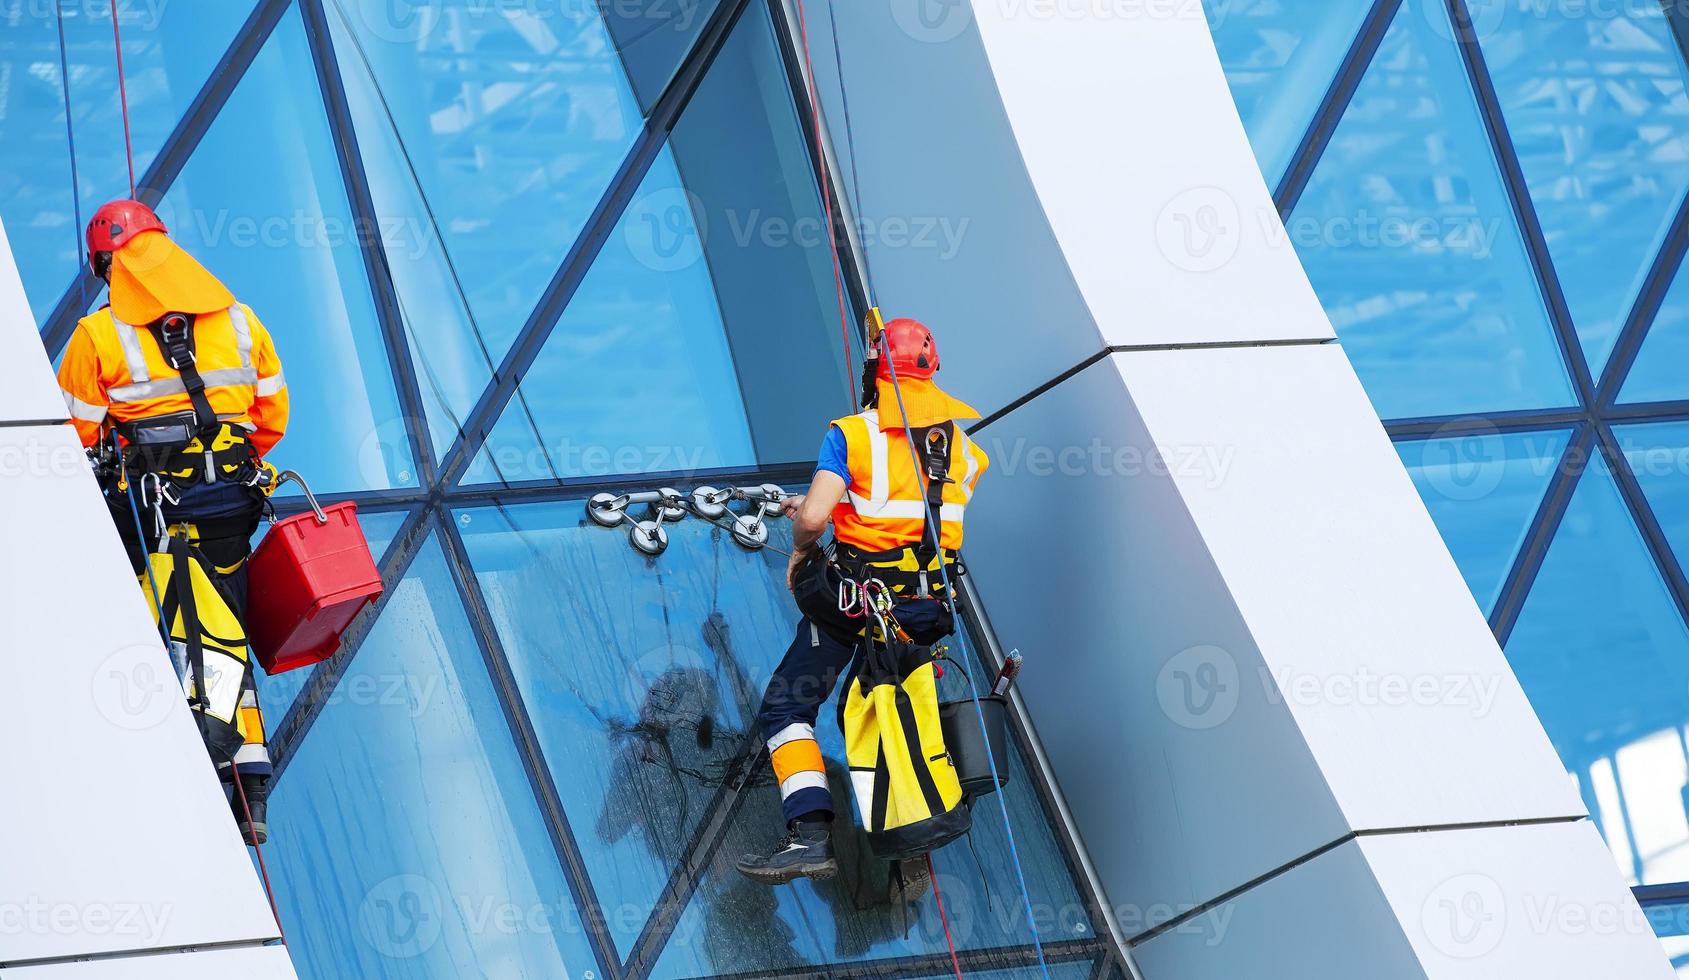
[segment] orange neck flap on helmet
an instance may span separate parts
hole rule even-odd
[[[883,378],[877,381],[878,398],[877,407],[881,430],[920,428],[950,421],[977,419],[981,417],[977,410],[943,391],[931,379],[899,378],[895,387],[892,381]],[[899,410],[899,388],[904,412]]]
[[[196,260],[161,231],[147,231],[135,236],[113,254],[110,278],[110,300],[113,313],[120,321],[137,325],[151,324],[167,313],[198,315],[226,309],[234,305],[235,299],[228,289]]]

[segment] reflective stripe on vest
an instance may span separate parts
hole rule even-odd
[[[174,395],[186,395],[186,384],[179,375],[154,380],[147,365],[138,329],[111,315],[111,319],[126,361],[132,383],[112,388],[107,392],[112,404],[136,403]],[[208,390],[220,387],[261,385],[252,357],[254,342],[249,321],[243,309],[237,304],[226,311],[230,321],[241,366],[200,372]],[[273,395],[286,385],[279,373],[271,378],[262,379],[262,386],[271,390],[257,392],[258,396]]]
[[[898,429],[896,439],[879,427],[877,412],[871,411],[836,421],[847,441],[851,479],[846,499],[833,514],[837,539],[865,551],[878,552],[914,544],[922,538],[928,513],[924,490],[924,474],[916,468],[909,452],[907,437]],[[946,486],[940,512],[943,547],[950,551],[960,547],[966,506],[989,459],[957,426],[951,454],[949,474],[952,482]]]

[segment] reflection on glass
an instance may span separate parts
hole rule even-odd
[[[1268,186],[1276,189],[1373,3],[1367,0],[1204,0],[1204,7],[1226,77]]]
[[[1594,375],[1599,376],[1661,241],[1689,183],[1689,95],[1685,92],[1683,60],[1661,4],[1533,5],[1502,20],[1499,30],[1482,32],[1483,51],[1573,319]]]
[[[1689,399],[1689,347],[1689,270],[1689,264],[1680,268],[1651,325],[1621,392],[1621,400],[1626,403]]]
[[[36,321],[42,323],[85,262],[72,191],[56,13],[62,6],[74,127],[80,211],[83,223],[106,200],[130,196],[111,17],[106,3],[36,2],[0,5],[0,212]],[[146,3],[129,0],[118,5],[137,179],[146,170],[251,11],[255,0],[219,0],[213,3]]]
[[[1568,405],[1575,401],[1557,347],[1440,0],[1405,0],[1287,226],[1313,283],[1380,415],[1387,419]]]
[[[270,807],[271,840],[266,851],[292,959],[304,980],[347,978],[584,977],[597,968],[571,895],[438,543],[430,540],[422,550],[275,790]]]
[[[648,111],[659,97],[719,4],[718,0],[622,0],[616,3],[600,4],[607,28],[642,106]]]
[[[299,469],[318,493],[415,485],[416,476],[322,100],[313,87],[299,84],[315,74],[298,10],[290,8],[158,210],[177,240],[223,280],[241,301],[251,306],[272,334],[284,364],[293,407],[288,433],[271,456],[279,467]]]
[[[1508,643],[1507,656],[1567,769],[1575,776],[1608,841],[1625,838],[1614,850],[1630,860],[1621,869],[1636,883],[1689,879],[1689,821],[1685,815],[1685,725],[1689,723],[1689,634],[1610,475],[1598,458],[1584,473]],[[1605,804],[1595,769],[1604,762],[1609,767],[1613,806]]]
[[[520,393],[494,427],[485,449],[463,479],[471,484],[785,462],[812,458],[821,431],[850,405],[831,262],[818,192],[765,5],[755,4],[746,12],[521,384]]]
[[[1617,426],[1614,432],[1654,514],[1680,563],[1689,561],[1689,421]]]
[[[260,699],[270,730],[275,730],[315,670],[315,666],[299,668],[273,676],[257,669],[256,676]],[[401,511],[379,512],[359,512],[358,519],[373,556],[379,562],[407,514]],[[268,530],[268,524],[261,527],[254,539],[254,547]]]
[[[1567,430],[1436,439],[1397,443],[1399,454],[1481,610],[1487,615],[1492,609],[1569,440]]]
[[[661,892],[735,764],[767,678],[789,642],[798,615],[784,586],[785,558],[771,549],[751,554],[733,543],[730,534],[696,517],[668,526],[669,549],[653,561],[631,548],[625,532],[583,523],[583,501],[461,511],[458,518],[471,559],[609,923],[624,956],[630,952]],[[771,521],[774,548],[789,548],[790,523]]]
[[[446,353],[473,342],[468,336],[477,327],[497,364],[533,309],[629,150],[641,125],[640,114],[595,3],[512,4],[462,0],[428,3],[395,3],[390,0],[330,0],[329,18],[356,42],[337,52],[348,85],[369,86],[368,61],[418,176],[385,149],[368,162],[382,219],[412,248],[440,250],[426,217],[407,202],[418,177],[466,290],[473,322],[453,296],[442,303],[429,273],[401,284],[422,349],[438,338],[444,345],[436,357],[421,349],[416,355],[441,371],[456,370]],[[384,112],[377,118],[365,107],[358,120],[361,136],[378,143],[394,138]],[[469,407],[448,390],[448,401],[460,416]],[[427,256],[437,266],[441,253]]]

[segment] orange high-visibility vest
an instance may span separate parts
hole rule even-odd
[[[58,378],[73,423],[85,447],[98,443],[105,419],[120,423],[194,410],[181,375],[170,366],[151,330],[117,321],[108,306],[82,319],[67,345]],[[282,366],[269,333],[248,307],[238,304],[228,310],[199,315],[192,326],[196,366],[206,385],[206,398],[220,418],[249,430],[251,443],[260,454],[267,453],[284,434],[290,409]]]
[[[884,552],[918,544],[923,535],[928,510],[924,464],[917,470],[905,429],[881,430],[877,411],[871,410],[832,422],[845,434],[850,478],[847,496],[834,511],[834,534],[839,541],[866,552]],[[965,509],[981,476],[989,466],[989,457],[956,425],[950,449],[949,480],[943,490],[940,546],[947,552],[955,552],[962,546]]]

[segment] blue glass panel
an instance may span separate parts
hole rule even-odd
[[[1680,562],[1689,561],[1689,422],[1680,421],[1615,427],[1615,434],[1655,516]]]
[[[1032,965],[1012,968],[981,970],[977,968],[966,970],[964,975],[979,980],[1018,980],[1022,978],[1043,976],[1033,959]],[[1048,962],[1048,972],[1052,980],[1088,980],[1095,966],[1094,959],[1066,962]],[[922,980],[942,980],[955,977],[954,970],[926,975]],[[903,974],[888,964],[887,976]]]
[[[833,275],[820,200],[766,6],[754,3],[742,18],[520,386],[523,398],[506,409],[465,482],[496,482],[811,460],[826,422],[852,409]]]
[[[84,263],[82,232],[75,219],[55,7],[63,6],[82,221],[105,200],[130,196],[111,17],[105,2],[25,2],[0,5],[0,211],[35,318],[43,322]],[[219,0],[213,3],[148,3],[143,0],[122,0],[119,9],[137,179],[144,172],[254,7],[254,0]]]
[[[1565,431],[1436,439],[1398,443],[1396,448],[1481,610],[1491,612],[1571,435]]]
[[[1689,819],[1685,813],[1685,724],[1689,722],[1689,634],[1605,465],[1597,459],[1582,477],[1506,648],[1509,660],[1568,770],[1577,776],[1611,846],[1630,866],[1633,881],[1675,881],[1689,877]],[[1610,807],[1600,801],[1602,779],[1613,781],[1617,803]]]
[[[1373,3],[1368,0],[1207,0],[1203,4],[1227,80],[1268,186],[1276,189]]]
[[[404,244],[441,250],[402,283],[421,358],[441,371],[459,370],[449,359],[479,331],[496,364],[503,356],[605,191],[641,127],[640,113],[595,3],[508,4],[469,0],[343,0],[329,5],[331,20],[344,30],[338,60],[349,87],[368,87],[372,71],[386,104],[381,117],[373,117],[366,104],[358,119],[360,135],[377,149],[368,162],[382,220]],[[456,298],[426,286],[447,253],[467,294],[471,319]],[[442,250],[424,212],[408,203],[418,180],[446,241]],[[395,125],[407,162],[378,144],[392,140]],[[448,400],[460,417],[470,406],[448,389]]]
[[[1689,270],[1689,264],[1680,268],[1648,332],[1629,375],[1621,390],[1621,402],[1640,402],[1689,399],[1689,372],[1684,369],[1689,363]]]
[[[290,7],[159,209],[177,240],[223,280],[260,317],[272,334],[285,366],[293,410],[288,434],[270,456],[281,468],[298,468],[318,493],[415,485],[416,479],[383,342],[321,98],[313,84],[314,68],[298,11]]]
[[[1668,225],[1689,185],[1689,97],[1685,90],[1683,61],[1660,3],[1616,3],[1612,4],[1535,4],[1482,33],[1482,48],[1574,322],[1593,373],[1599,377]]]
[[[785,557],[772,550],[752,554],[735,545],[728,534],[695,517],[668,527],[670,548],[653,563],[630,547],[626,532],[583,523],[583,501],[460,511],[456,518],[567,813],[579,839],[600,902],[624,956],[628,953],[733,761],[762,695],[762,685],[790,641],[797,614],[784,585]],[[771,521],[774,548],[789,548],[790,524]]]
[[[649,110],[659,97],[719,4],[719,0],[623,0],[600,5],[608,31],[621,57],[624,67],[643,107]]]
[[[582,977],[596,969],[574,902],[437,541],[425,545],[341,682],[335,699],[316,722],[272,794],[267,857],[293,962],[305,980],[337,980],[341,978]]]
[[[801,881],[775,890],[749,882],[732,867],[738,856],[766,848],[782,834],[778,788],[765,779],[748,785],[741,809],[725,835],[652,975],[656,980],[789,969],[915,955],[943,954],[947,949],[942,920],[930,893],[911,905],[893,904],[888,896],[889,868],[869,855],[858,830],[835,824],[835,844],[841,867],[840,876],[828,882]],[[996,799],[985,799],[975,809],[971,835],[933,854],[951,930],[959,949],[993,948],[1031,943],[1022,900],[1009,863],[1007,840]],[[1010,760],[1009,809],[1035,907],[1054,911],[1039,923],[1043,940],[1093,938],[1093,927],[1050,832],[1051,819],[1033,799],[1026,764],[1016,750]],[[817,726],[836,799],[849,799],[842,740],[835,724]]]
[[[258,669],[256,676],[260,700],[270,729],[275,730],[316,668],[300,668],[277,675],[269,675]],[[407,515],[404,511],[376,512],[359,512],[358,519],[372,553],[378,563]],[[262,527],[254,540],[255,547],[267,529]]]
[[[1568,405],[1575,400],[1456,48],[1441,0],[1405,0],[1288,224],[1291,238],[1376,408],[1385,419]]]

